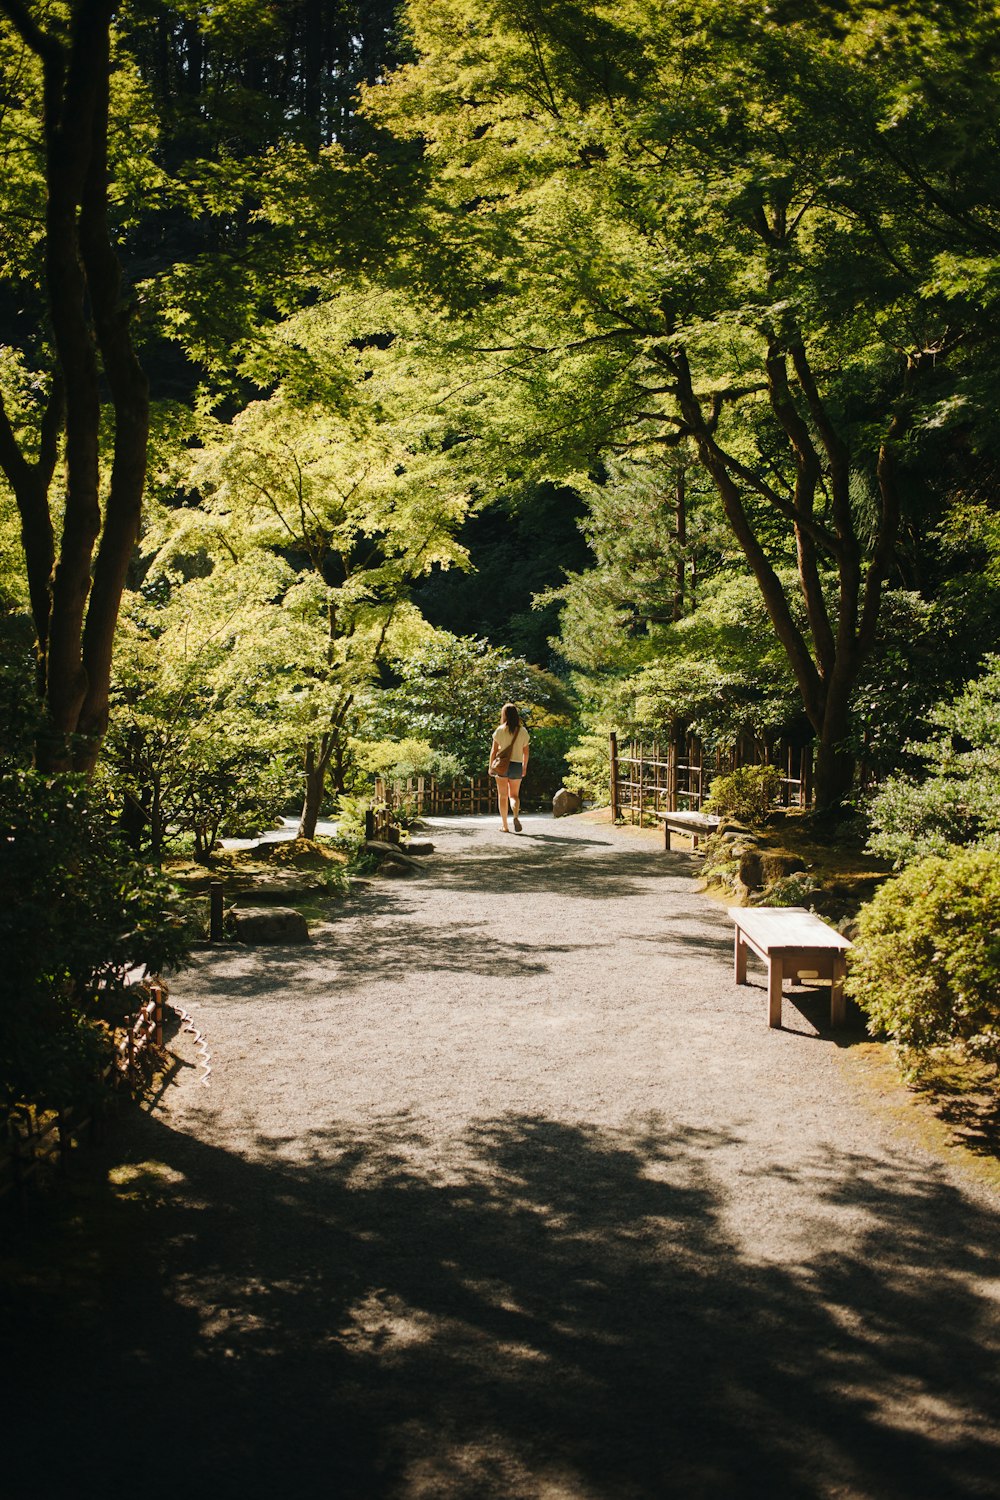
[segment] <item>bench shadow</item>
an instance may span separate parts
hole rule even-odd
[[[245,1157],[177,1132],[152,1115],[129,1120],[126,1153],[99,1155],[87,1177],[6,1238],[3,1315],[11,1434],[4,1460],[8,1484],[45,1495],[107,1492],[110,1426],[154,1418],[172,1438],[166,1461],[143,1465],[142,1490],[152,1500],[183,1487],[194,1496],[331,1495],[351,1500],[530,1500],[544,1493],[604,1498],[877,1496],[886,1500],[940,1500],[991,1493],[1000,1463],[997,1342],[984,1287],[994,1272],[1000,1243],[996,1219],[926,1168],[826,1150],[800,1164],[819,1213],[849,1209],[858,1230],[793,1265],[753,1260],[725,1229],[725,1193],[712,1158],[740,1144],[732,1132],[671,1126],[655,1116],[618,1131],[527,1114],[477,1121],[444,1155],[415,1118],[396,1113],[359,1130],[333,1120],[303,1140],[259,1139]],[[52,1401],[54,1370],[70,1400]]]

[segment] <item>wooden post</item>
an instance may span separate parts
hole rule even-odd
[[[612,823],[618,823],[620,815],[618,776],[619,774],[617,735],[612,731],[609,737],[610,769],[610,798]]]
[[[158,1049],[162,1049],[163,1043],[163,997],[161,985],[152,985],[151,992],[154,1004],[155,1043]]]
[[[734,976],[736,985],[745,985],[747,981],[747,949],[738,925],[735,932],[734,963]]]
[[[135,1080],[135,1041],[131,1021],[126,1029],[126,1073],[129,1089],[133,1091]]]
[[[812,803],[812,749],[810,745],[805,745],[802,751],[801,774],[801,807],[808,808]]]
[[[844,989],[844,983],[846,975],[846,961],[844,953],[834,953],[832,964],[831,993],[831,1026],[839,1026],[844,1024],[846,1012]]]
[[[223,888],[222,881],[211,881],[209,888],[210,910],[210,925],[209,938],[210,942],[220,942],[223,937],[223,925],[224,907]]]
[[[784,965],[783,954],[779,952],[770,955],[768,962],[768,1023],[770,1027],[780,1029],[782,1012],[782,989]]]
[[[668,744],[668,774],[667,797],[667,810],[672,812],[677,810],[677,769],[678,751],[676,731],[672,725],[670,740]]]

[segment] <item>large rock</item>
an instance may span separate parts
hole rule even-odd
[[[415,870],[419,868],[418,862],[408,854],[403,852],[398,846],[380,840],[370,839],[365,842],[366,849],[376,855],[380,863],[380,869],[384,870],[389,863],[400,865],[410,870]]]
[[[751,845],[747,845],[740,852],[738,874],[740,880],[749,891],[759,889],[764,883],[762,865],[762,856],[759,849]]]
[[[232,916],[237,941],[249,944],[293,944],[309,942],[309,938],[306,920],[302,913],[292,908],[274,907],[248,908],[234,908]]]
[[[769,885],[792,874],[805,872],[808,866],[800,857],[790,854],[776,851],[774,852],[764,852],[761,857],[763,883]]]
[[[576,813],[581,811],[583,803],[582,798],[578,793],[570,791],[561,787],[553,797],[552,804],[553,816],[557,818]]]
[[[434,845],[432,841],[426,839],[422,840],[410,838],[407,842],[405,848],[405,852],[411,856],[428,856],[434,852]]]

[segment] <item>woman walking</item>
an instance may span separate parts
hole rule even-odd
[[[522,779],[527,769],[529,736],[521,720],[517,707],[511,702],[503,706],[499,725],[493,735],[490,754],[489,771],[496,778],[498,800],[502,830],[509,833],[508,821],[509,809],[513,811],[513,830],[520,833],[522,825],[519,818],[520,788]]]

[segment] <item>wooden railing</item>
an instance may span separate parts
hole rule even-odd
[[[377,778],[374,799],[376,806],[387,808],[390,812],[403,812],[415,816],[440,816],[456,814],[485,814],[491,812],[495,804],[495,792],[492,778],[482,775],[441,784],[435,777],[412,777],[405,780],[391,781]]]
[[[631,741],[619,747],[616,733],[610,734],[611,802],[613,819],[638,823],[660,811],[701,811],[714,777],[746,765],[776,764],[781,773],[778,801],[783,806],[808,807],[812,799],[812,748],[782,740],[770,743],[747,736],[728,749],[706,753],[698,735],[682,733],[666,744]]]

